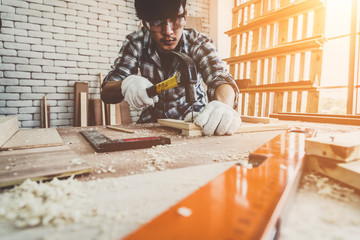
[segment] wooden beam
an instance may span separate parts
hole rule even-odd
[[[2,147],[18,130],[18,116],[8,116],[6,117],[0,117],[0,133],[1,131],[0,138],[0,147]]]
[[[347,118],[356,118],[360,119],[360,115],[355,115],[347,114],[343,115],[339,114],[329,114],[313,113],[291,113],[291,115],[306,116],[324,117],[330,117]],[[290,113],[285,112],[281,112],[277,114],[283,114],[285,115]]]
[[[101,99],[101,113],[102,125],[105,126],[106,124],[105,109],[105,105],[103,101]],[[100,91],[100,95],[102,91],[102,87],[103,79],[102,74],[100,71],[99,75]]]
[[[305,115],[293,114],[291,113],[287,114],[281,113],[283,114],[270,114],[270,117],[274,118],[278,118],[280,120],[301,121],[309,122],[328,123],[334,124],[353,125],[360,125],[360,119],[358,118],[353,118],[333,117],[318,116],[312,115]]]
[[[360,158],[360,131],[353,132],[334,135],[317,137],[306,139],[305,144],[305,150],[306,154],[329,158],[335,160],[345,162],[352,161]]]
[[[265,58],[279,56],[303,51],[314,50],[320,49],[323,45],[325,38],[321,36],[314,37],[289,43],[284,44],[273,47],[268,48],[264,50],[261,50],[246,54],[240,56],[232,57],[224,59],[228,64],[234,64],[239,62],[259,60]]]
[[[248,30],[275,22],[275,21],[279,21],[287,17],[289,17],[311,10],[325,6],[325,2],[322,0],[300,0],[302,1],[297,1],[285,7],[270,11],[265,14],[261,17],[254,19],[247,24],[233,29],[224,33],[231,37],[239,33],[244,32]]]

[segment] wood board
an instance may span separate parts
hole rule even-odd
[[[355,160],[360,158],[360,131],[354,131],[356,132],[345,133],[336,135],[328,136],[324,136],[307,139],[305,143],[305,152],[309,155],[314,155],[340,161],[346,162]]]
[[[86,92],[82,92],[78,93],[80,94],[80,126],[82,127],[86,127],[88,124],[88,97],[87,99],[88,93]]]
[[[16,116],[8,116],[6,117],[0,117],[0,147],[2,147],[18,130],[18,117]]]
[[[276,123],[280,121],[276,118],[261,117],[249,116],[241,116],[242,123],[243,122],[260,123],[267,123],[265,124],[272,123]]]
[[[80,121],[80,116],[81,112],[80,107],[80,92],[86,92],[87,94],[86,100],[87,98],[88,100],[88,83],[82,82],[75,82],[74,87],[74,126],[80,126],[81,122]]]
[[[52,128],[44,128],[42,129],[26,129],[17,131],[0,149],[0,151],[9,150],[13,150],[33,148],[56,146],[64,145],[61,138],[56,129]]]
[[[42,180],[49,180],[56,177],[63,177],[87,173],[92,171],[91,167],[76,154],[67,146],[62,146],[51,147],[32,149],[25,149],[21,150],[0,152],[0,187],[5,187],[20,184],[27,179],[30,179],[35,181]]]
[[[312,170],[316,171],[329,177],[337,180],[348,185],[360,190],[360,160],[350,162],[346,163],[337,162],[331,159],[326,158],[313,155],[306,155],[306,167]]]
[[[157,122],[163,126],[171,127],[182,130],[182,135],[189,136],[202,136],[202,130],[200,127],[193,123],[189,122],[184,122],[183,120],[169,119],[159,119]],[[283,130],[288,128],[288,125],[284,123],[271,123],[267,124],[259,123],[255,123],[243,122],[242,124],[235,133],[257,132],[262,131]]]

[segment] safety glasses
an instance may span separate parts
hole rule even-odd
[[[162,32],[165,26],[169,24],[172,29],[172,30],[176,30],[180,28],[184,27],[185,21],[186,11],[183,11],[185,12],[173,18],[164,19],[160,20],[155,20],[147,22],[145,23],[147,24],[149,29],[153,32]]]

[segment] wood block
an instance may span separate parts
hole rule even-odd
[[[334,179],[351,186],[359,190],[360,190],[360,160],[350,162],[346,163],[340,163],[330,159],[313,155],[306,155],[306,166],[310,169],[314,170],[327,176]]]
[[[18,116],[8,116],[6,117],[0,117],[0,133],[1,131],[0,138],[0,147],[2,147],[18,130]]]
[[[74,126],[80,126],[80,92],[86,92],[88,95],[88,83],[82,82],[75,82],[74,87]],[[88,100],[88,97],[87,98]]]
[[[175,128],[185,130],[201,130],[201,128],[195,124],[191,122],[184,122],[183,120],[171,119],[158,119],[158,123],[164,126],[172,127]]]
[[[22,149],[35,148],[52,146],[56,146],[63,145],[63,142],[61,138],[56,129],[52,128],[45,128],[41,129],[30,129],[20,130],[16,132],[14,136],[7,141],[0,149],[1,150],[13,150]]]
[[[360,131],[346,133],[334,136],[325,136],[306,139],[305,144],[305,150],[306,154],[329,158],[335,160],[346,162],[355,160],[360,158]]]
[[[62,146],[41,148],[0,152],[0,187],[12,186],[13,185],[20,184],[27,179],[30,179],[35,181],[42,180],[49,180],[56,177],[64,177],[74,175],[87,173],[92,171],[91,167],[87,164],[67,146]]]
[[[279,121],[278,119],[274,118],[262,117],[246,116],[241,116],[242,123],[243,122],[260,123],[275,123]]]

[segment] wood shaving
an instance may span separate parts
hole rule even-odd
[[[182,216],[185,217],[190,217],[192,214],[192,210],[186,207],[181,207],[177,209],[177,213]]]
[[[50,226],[58,226],[70,223],[76,223],[82,217],[83,213],[73,207],[87,200],[80,192],[81,182],[75,181],[71,178],[63,181],[54,178],[50,183],[38,183],[28,179],[22,184],[10,190],[6,191],[0,195],[0,216],[14,222],[16,227],[20,228],[37,226],[39,225]]]

